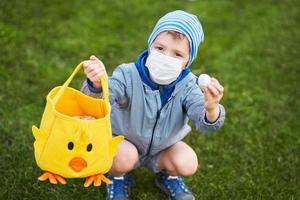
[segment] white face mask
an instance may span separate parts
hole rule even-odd
[[[167,85],[171,83],[177,79],[182,70],[183,62],[183,60],[171,57],[159,52],[155,50],[151,50],[149,55],[146,61],[145,66],[149,69],[150,77],[155,83],[162,85]]]

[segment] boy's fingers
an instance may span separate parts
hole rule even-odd
[[[93,71],[91,71],[86,74],[88,78],[92,79],[96,74],[97,76],[97,72]]]
[[[207,87],[209,91],[210,91],[212,95],[216,97],[219,96],[219,91],[211,84],[210,83]]]
[[[87,74],[88,77],[92,79],[93,78],[100,79],[100,76],[101,78],[104,74],[104,73],[101,69],[97,69],[93,71],[92,71]]]
[[[85,72],[88,73],[95,71],[97,71],[98,68],[99,70],[98,64],[91,64],[85,68]]]
[[[213,77],[211,77],[211,81],[214,83],[216,83],[220,85],[221,85],[217,79]]]
[[[98,58],[94,55],[91,55],[90,58],[92,60],[94,60]]]
[[[92,64],[99,63],[99,61],[102,65],[102,63],[97,57],[93,56],[91,56],[89,60],[87,60],[83,61],[83,66],[86,67],[87,67]]]
[[[99,82],[101,77],[105,76],[107,74],[102,70],[96,70],[98,71],[93,71],[87,74],[87,77],[93,82]]]
[[[94,70],[93,69],[91,66],[88,66],[84,68],[85,75],[86,73],[87,75]]]
[[[223,93],[220,95],[218,100],[220,101],[222,99],[223,95]]]
[[[92,71],[87,74],[91,77],[97,76],[99,78],[104,75],[104,71],[100,69],[96,69]]]
[[[93,63],[92,63],[89,65],[90,70],[97,70],[99,67],[100,69],[99,64]]]
[[[100,63],[98,61],[92,60],[87,60],[83,61],[83,68],[85,69],[90,68],[91,65],[94,65]]]
[[[89,78],[92,82],[97,83],[99,82],[101,77],[107,75],[106,72],[104,64],[95,56],[93,54],[91,57],[90,55],[90,60],[87,60],[83,61],[84,71],[85,75],[86,73],[87,78]]]
[[[87,60],[83,61],[83,66],[84,68],[88,67],[91,63],[91,61],[90,60]]]
[[[95,61],[100,61],[95,55],[91,55],[90,58],[90,60],[94,60],[92,61],[97,60]]]
[[[221,94],[225,91],[224,90],[223,86],[216,82],[212,82],[212,85],[217,89],[220,94]]]
[[[218,80],[213,77],[212,76],[211,81],[219,92],[222,93],[224,92],[224,87],[220,84]]]
[[[216,78],[212,77],[211,76],[211,81],[214,82],[220,83],[219,82]]]
[[[210,101],[211,98],[212,100],[212,95],[210,91],[209,91],[207,87],[205,87],[204,90],[204,96],[206,101]]]

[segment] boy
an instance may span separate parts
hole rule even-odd
[[[191,128],[187,123],[188,119],[192,120],[198,131],[203,132],[214,132],[223,125],[225,117],[224,107],[219,103],[223,95],[223,88],[215,78],[211,78],[211,82],[202,92],[196,84],[197,80],[196,76],[188,68],[196,57],[199,44],[203,41],[204,37],[201,25],[196,16],[183,11],[175,11],[167,14],[158,21],[148,40],[148,49],[141,53],[135,63],[123,64],[117,67],[109,79],[110,101],[112,108],[111,115],[112,129],[113,135],[125,135],[125,140],[120,145],[109,174],[112,184],[107,186],[107,199],[114,200],[124,200],[129,199],[129,190],[133,179],[127,173],[139,166],[144,166],[156,173],[155,184],[168,195],[169,199],[184,200],[190,200],[195,199],[192,193],[183,182],[182,176],[190,176],[196,172],[198,165],[197,157],[193,149],[181,140],[190,132]],[[101,99],[101,85],[99,81],[101,76],[107,76],[104,65],[97,57],[91,56],[89,60],[84,61],[84,71],[87,77],[82,88],[82,92]]]

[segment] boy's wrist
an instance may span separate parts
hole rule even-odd
[[[96,88],[98,87],[95,87],[94,83],[89,79],[87,77],[87,84],[90,91],[94,93],[98,93],[102,92],[101,84],[100,87]]]
[[[100,89],[101,87],[101,83],[100,82],[98,83],[92,82],[94,88],[96,89]]]
[[[206,110],[206,118],[209,122],[213,122],[217,121],[217,118],[218,120],[220,114],[220,110],[219,106],[216,106],[214,109]]]

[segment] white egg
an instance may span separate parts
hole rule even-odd
[[[205,87],[210,83],[211,79],[211,77],[209,75],[205,74],[201,74],[198,78],[198,85],[202,91],[203,90],[204,90]]]

